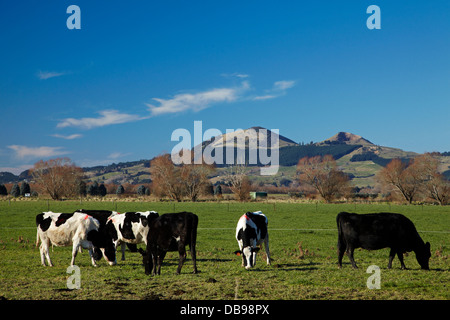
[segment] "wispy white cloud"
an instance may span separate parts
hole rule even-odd
[[[58,134],[52,134],[54,135],[50,135],[57,138],[67,139],[65,140],[71,140],[75,139],[80,138],[84,135],[80,134],[76,134],[68,135],[67,136],[65,135]]]
[[[70,152],[65,150],[61,147],[50,147],[46,146],[36,147],[30,147],[19,145],[11,145],[7,147],[14,151],[15,155],[18,159],[31,158],[44,158],[56,156],[63,155],[70,153]]]
[[[268,95],[256,96],[251,99],[253,100],[266,100],[275,98],[278,96],[269,94]]]
[[[78,119],[72,118],[67,118],[58,123],[57,126],[58,128],[73,127],[77,127],[86,129],[90,129],[109,125],[125,123],[136,121],[148,118],[149,117],[141,117],[137,115],[122,113],[116,110],[104,110],[98,112],[100,116],[96,118],[82,118]]]
[[[295,85],[295,81],[288,81],[284,80],[282,81],[276,81],[274,84],[274,90],[286,90],[293,87]]]
[[[248,89],[249,85],[247,81],[243,81],[240,87],[222,88],[218,88],[192,94],[190,93],[177,94],[171,99],[152,98],[160,104],[157,106],[150,104],[146,104],[150,109],[152,116],[156,116],[169,113],[176,113],[191,110],[195,112],[205,109],[216,103],[231,102],[236,101],[244,91]]]
[[[284,80],[280,81],[275,81],[271,89],[266,91],[267,94],[253,97],[252,100],[266,100],[276,98],[285,95],[287,90],[291,88],[295,85],[295,81],[291,80]]]
[[[295,81],[289,80],[275,81],[271,89],[265,91],[264,95],[250,95],[249,92],[251,88],[248,80],[244,80],[237,86],[215,88],[194,93],[179,93],[168,99],[158,98],[152,98],[157,103],[144,103],[149,109],[151,115],[144,117],[132,114],[122,113],[116,110],[104,110],[98,112],[99,117],[71,118],[62,119],[57,125],[58,128],[75,127],[86,129],[90,129],[104,126],[138,121],[165,114],[171,114],[189,111],[197,112],[220,103],[230,103],[238,101],[253,100],[266,100],[276,98],[286,94],[286,91],[295,85]],[[78,134],[75,134],[67,136],[55,134],[54,137],[66,139],[75,139],[82,136]],[[249,77],[249,75],[237,73],[226,75],[243,79]]]
[[[234,72],[236,73],[227,74],[229,73],[222,73],[221,76],[227,78],[232,78],[234,77],[242,79],[247,78],[250,76],[247,74],[240,73]]]
[[[114,152],[110,154],[106,157],[109,159],[116,159],[124,157],[129,155],[132,153],[124,153],[118,152]]]
[[[68,73],[62,72],[55,72],[43,71],[39,71],[36,75],[39,79],[44,80],[56,77],[62,76]]]

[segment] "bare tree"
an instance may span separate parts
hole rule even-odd
[[[209,181],[208,177],[215,169],[213,165],[201,164],[189,164],[175,165],[172,161],[169,154],[165,154],[155,158],[151,163],[150,170],[153,182],[155,193],[168,196],[174,200],[181,201],[184,196],[186,196],[192,201],[196,201],[201,194],[203,194]]]
[[[422,193],[427,197],[437,201],[440,205],[444,205],[448,203],[450,199],[450,183],[438,170],[439,164],[440,162],[437,154],[429,153],[425,153],[425,154],[418,156],[414,159],[414,167],[418,172],[417,174],[421,176],[422,186]]]
[[[180,172],[180,167],[175,166],[171,160],[169,154],[165,154],[157,157],[152,160],[150,164],[150,168],[151,178],[155,187],[155,192],[160,195],[166,195],[170,198],[179,202],[183,199],[184,191],[183,183]]]
[[[330,202],[335,197],[346,192],[349,184],[348,176],[338,169],[336,162],[331,155],[324,155],[326,156],[305,157],[299,160],[297,167],[297,172],[299,176],[300,183],[305,183],[315,188],[321,196],[326,202]]]
[[[416,165],[412,159],[408,164],[403,162],[399,159],[393,159],[379,172],[378,177],[379,181],[386,187],[391,188],[395,191],[399,192],[408,203],[411,203],[419,193],[422,182],[422,176],[416,162]]]
[[[58,158],[45,161],[42,160],[36,163],[31,170],[31,174],[35,180],[53,199],[58,200],[64,197],[70,197],[76,195],[78,186],[83,177],[83,170],[75,165],[69,158],[66,157],[62,158]]]
[[[246,172],[247,167],[243,165],[238,165],[233,167],[229,167],[228,172],[226,176],[226,179],[230,185],[230,189],[235,196],[237,200],[242,201],[248,200],[250,196],[250,192],[252,187],[250,180],[247,175]]]
[[[208,177],[214,170],[214,168],[212,165],[200,164],[186,164],[181,167],[180,173],[183,184],[185,193],[189,198],[190,200],[195,201],[197,200],[199,195],[204,193],[209,182]]]

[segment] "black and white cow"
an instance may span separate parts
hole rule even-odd
[[[80,209],[74,212],[79,212],[87,214],[99,221],[100,225],[99,230],[98,230],[102,238],[113,242],[114,234],[107,226],[107,224],[110,218],[118,214],[118,211],[103,210],[93,209]],[[101,251],[98,247],[94,246],[94,256],[96,260],[100,259],[101,255]],[[136,252],[138,248],[130,248],[130,250]]]
[[[260,211],[256,212],[248,212],[242,216],[240,218],[237,224],[236,231],[236,237],[240,250],[235,252],[235,254],[242,257],[242,264],[247,270],[255,266],[256,262],[256,255],[260,248],[256,247],[264,242],[265,249],[267,257],[267,265],[270,265],[269,237],[267,228],[268,222],[268,218]]]
[[[148,223],[148,219],[152,219],[159,216],[156,211],[136,212],[128,212],[121,214],[115,211],[101,210],[94,210],[80,209],[79,212],[87,213],[100,221],[100,227],[99,231],[106,237],[110,237],[114,243],[116,249],[120,243],[122,252],[122,260],[125,260],[125,246],[127,246],[131,252],[137,252],[137,244],[144,242],[145,244],[147,243]]]
[[[196,244],[198,220],[198,216],[190,212],[180,212],[178,213],[170,213],[164,214],[155,219],[149,220],[149,229],[146,250],[138,249],[143,257],[143,263],[145,268],[145,272],[148,276],[151,272],[153,275],[160,274],[161,267],[164,257],[168,251],[179,251],[179,262],[176,274],[180,273],[183,264],[186,258],[186,253],[185,246],[189,245],[191,256],[193,263],[193,273],[197,273],[196,258]]]
[[[93,265],[96,266],[95,260],[99,260],[102,257],[94,255],[94,247],[98,248],[101,253],[110,265],[115,265],[116,261],[114,245],[110,239],[105,239],[99,232],[100,222],[93,217],[84,213],[74,212],[76,213],[56,213],[50,211],[36,215],[37,235],[36,247],[41,240],[40,251],[41,262],[45,267],[45,257],[49,266],[53,266],[49,254],[49,250],[50,244],[57,246],[67,246],[72,245],[72,256],[71,265],[74,265],[76,256],[78,251],[81,247],[89,250],[89,254]]]
[[[136,245],[140,243],[145,243],[147,246],[147,237],[149,230],[148,222],[158,217],[158,213],[155,211],[147,211],[145,212],[128,212],[121,214],[114,215],[108,218],[107,229],[111,235],[116,248],[121,244],[122,256],[122,260],[125,260],[125,245]]]
[[[353,255],[354,249],[359,247],[370,250],[376,250],[389,247],[390,249],[388,268],[391,268],[393,259],[397,255],[401,263],[401,268],[406,269],[403,260],[403,253],[413,251],[415,252],[417,260],[422,269],[429,270],[429,259],[431,255],[429,242],[425,243],[419,235],[412,221],[403,215],[394,213],[383,213],[361,214],[342,212],[337,215],[336,219],[338,230],[338,266],[342,268],[342,258],[346,251],[354,269],[357,268]]]

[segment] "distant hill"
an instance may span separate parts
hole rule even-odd
[[[339,132],[328,139],[319,142],[306,144],[299,144],[283,135],[279,135],[279,153],[280,169],[277,175],[273,176],[260,177],[256,167],[262,165],[259,157],[256,164],[249,166],[255,168],[248,171],[252,179],[258,182],[280,185],[297,179],[296,172],[296,166],[300,158],[330,154],[335,158],[340,168],[352,178],[353,186],[375,186],[375,174],[395,157],[407,162],[418,154],[400,149],[377,145],[358,135],[346,132]],[[135,161],[115,163],[105,166],[83,167],[87,182],[96,181],[100,183],[124,184],[125,183],[136,184],[151,183],[151,178],[149,170],[151,158]],[[248,129],[216,137],[202,143],[203,151],[208,145],[212,147],[223,148],[225,139],[234,139],[233,152],[236,160],[238,150],[244,151],[246,159],[249,159],[249,145],[255,146],[259,149],[263,148],[254,136],[244,139]],[[18,176],[8,172],[0,172],[0,184],[21,182],[25,179],[31,182],[32,178],[27,169]],[[272,135],[277,134],[260,126],[249,128],[268,141],[268,149],[272,148],[270,143]],[[440,170],[450,179],[450,152],[442,153]],[[221,181],[227,165],[218,165],[217,173],[211,182]],[[222,163],[226,162],[226,149],[224,149]]]
[[[334,159],[338,159],[362,147],[361,145],[334,144],[327,145],[307,144],[309,145],[287,146],[289,147],[280,148],[280,166],[295,166],[301,158],[308,156],[308,157],[319,156],[323,156],[328,154],[332,155]]]
[[[0,172],[0,184],[8,183],[12,183],[20,181],[19,180],[19,176],[13,174],[9,172]]]
[[[281,135],[275,133],[268,129],[259,126],[255,126],[248,129],[236,131],[227,134],[223,134],[219,136],[214,137],[209,140],[202,142],[202,149],[204,149],[207,145],[211,145],[212,148],[222,148],[226,146],[226,141],[234,141],[234,148],[247,148],[251,145],[255,145],[259,148],[261,147],[259,144],[259,140],[266,140],[270,148],[270,143],[273,134],[275,139],[277,136],[279,140],[279,147],[282,148],[288,146],[298,146],[298,144],[292,140]],[[257,135],[252,135],[252,133],[256,133]]]
[[[122,184],[126,183],[135,184],[151,183],[149,168],[150,168],[150,159],[143,159],[138,161],[114,163],[104,166],[87,167],[83,168],[87,181],[96,181],[107,184]]]
[[[370,146],[374,146],[374,144],[368,140],[358,135],[346,132],[339,132],[333,136],[321,142],[317,143],[318,145],[329,144],[348,144],[353,145]]]

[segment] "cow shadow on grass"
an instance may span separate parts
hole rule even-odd
[[[306,271],[319,270],[318,265],[321,265],[321,263],[313,262],[312,262],[305,264],[285,263],[276,263],[272,264],[272,267],[279,270],[288,271],[293,271],[291,270],[298,271]]]

